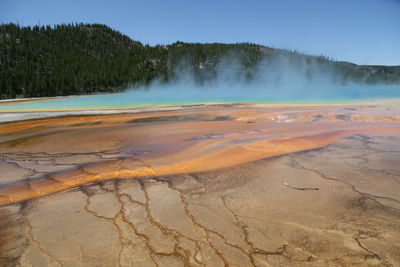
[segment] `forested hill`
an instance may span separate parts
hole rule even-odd
[[[177,78],[182,69],[191,73],[196,81],[201,84],[216,78],[222,62],[227,58],[236,58],[246,80],[252,80],[261,62],[276,62],[276,58],[283,58],[292,66],[301,65],[305,76],[312,79],[314,66],[325,71],[329,71],[337,82],[344,84],[350,81],[359,81],[370,83],[400,84],[400,66],[362,66],[344,62],[337,62],[322,56],[312,56],[290,51],[270,48],[250,43],[232,44],[211,43],[207,44],[177,42],[170,45],[147,46],[101,24],[65,24],[52,27],[48,26],[23,27],[13,24],[2,24],[0,28],[0,98],[28,97],[85,94],[114,91],[133,86],[148,84],[155,79],[167,83]]]

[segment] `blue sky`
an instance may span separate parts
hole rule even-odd
[[[0,23],[17,22],[24,25],[45,24],[56,24],[68,22],[103,23],[139,41],[153,45],[171,43],[178,40],[189,42],[252,42],[274,47],[294,49],[311,54],[323,54],[338,60],[344,60],[362,64],[400,65],[400,0],[288,0],[264,1],[248,0],[244,1],[226,0],[176,0],[172,1],[160,0],[103,1],[75,0],[0,0]]]

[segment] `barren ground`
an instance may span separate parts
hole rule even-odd
[[[0,130],[0,266],[318,266],[400,266],[400,107],[397,103],[374,105],[332,106],[308,106],[224,105],[176,111],[135,114],[106,115],[43,119],[2,124]]]

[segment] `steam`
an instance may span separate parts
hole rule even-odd
[[[250,68],[245,66],[243,56],[237,56],[230,54],[217,62],[203,61],[194,66],[188,59],[181,61],[176,68],[170,70],[173,78],[168,82],[157,80],[153,82],[148,86],[130,89],[123,93],[124,97],[129,97],[140,101],[144,104],[152,104],[159,101],[169,104],[183,104],[211,102],[325,102],[364,100],[393,97],[400,97],[400,92],[399,88],[380,85],[371,86],[363,82],[344,82],[343,76],[334,72],[333,64],[319,64],[315,61],[302,58],[293,58],[283,55],[274,56],[261,60],[257,65]]]

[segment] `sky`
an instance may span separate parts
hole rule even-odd
[[[400,65],[400,0],[251,0],[242,1],[232,0],[129,0],[124,1],[84,0],[0,0],[0,23],[14,22],[25,26],[39,24],[43,25],[76,22],[105,24],[145,44],[168,44],[176,41],[195,42],[223,42],[227,43],[250,42],[278,48],[292,49],[309,54],[328,56],[336,60],[350,61],[359,64],[382,65]]]

